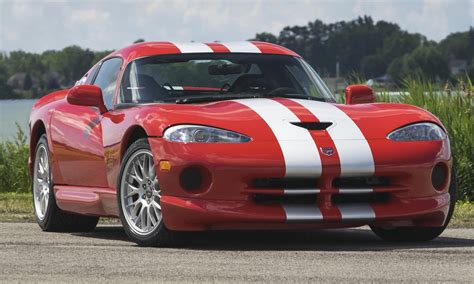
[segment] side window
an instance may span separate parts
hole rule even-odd
[[[88,73],[84,75],[80,80],[76,81],[75,85],[74,86],[82,85],[85,84],[85,83],[87,79],[89,74]]]
[[[93,80],[98,70],[98,69],[100,66],[101,65],[97,64],[91,69],[93,70],[90,70],[87,76],[86,80],[84,84],[91,84],[91,83]]]
[[[75,86],[79,85],[90,84],[96,73],[99,65],[97,64],[86,73],[80,80],[76,81]]]
[[[100,67],[99,71],[95,80],[93,84],[101,88],[105,105],[106,105],[107,109],[112,109],[113,105],[113,101],[115,88],[117,79],[122,65],[122,60],[119,58],[112,58],[103,62]]]

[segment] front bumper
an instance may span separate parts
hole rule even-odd
[[[443,226],[449,209],[450,199],[448,191],[450,175],[451,159],[448,140],[425,142],[395,142],[384,139],[371,142],[375,165],[375,172],[370,175],[387,178],[391,184],[362,188],[338,188],[334,185],[339,165],[333,164],[327,166],[322,176],[314,179],[314,187],[304,190],[312,190],[311,194],[304,193],[304,198],[293,198],[297,191],[281,188],[254,188],[252,181],[259,178],[283,178],[285,171],[285,165],[275,148],[264,142],[254,142],[238,144],[191,144],[171,143],[159,138],[149,138],[156,165],[163,160],[169,161],[173,167],[168,171],[161,171],[157,168],[159,183],[162,193],[161,205],[165,224],[170,230],[187,231],[230,229],[282,229],[350,227],[368,224],[386,227],[407,226]],[[180,177],[184,170],[190,167],[196,167],[204,170],[206,176],[203,188],[191,191],[183,189]],[[442,186],[435,189],[431,181],[433,167],[440,163],[445,165],[447,170],[446,180]],[[262,202],[258,199],[259,196],[271,197]],[[383,199],[371,198],[377,195],[384,195]],[[337,197],[342,197],[342,201],[337,201]]]
[[[442,226],[449,207],[449,194],[446,193],[435,197],[407,199],[400,201],[394,201],[384,205],[371,204],[374,214],[365,211],[367,205],[356,204],[340,206],[338,210],[334,208],[308,204],[301,207],[300,216],[292,216],[299,219],[289,220],[284,205],[261,205],[246,201],[228,201],[206,200],[166,196],[162,198],[161,203],[166,226],[170,229],[180,231],[222,230],[241,229],[287,229],[310,228],[330,228],[353,227],[367,224],[371,224],[386,227],[409,226]],[[340,213],[342,208],[349,212],[344,216]]]

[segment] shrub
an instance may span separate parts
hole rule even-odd
[[[26,141],[26,135],[17,123],[17,133],[14,139],[10,141],[0,142],[0,192],[30,192],[31,183],[28,171],[28,162],[29,150]]]

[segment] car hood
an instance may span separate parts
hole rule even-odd
[[[256,140],[274,139],[275,132],[283,132],[281,139],[290,140],[299,140],[298,132],[291,131],[296,127],[301,128],[294,123],[303,122],[316,125],[319,122],[327,122],[331,124],[326,130],[310,130],[311,132],[326,131],[337,134],[335,138],[351,140],[364,139],[384,139],[391,131],[408,124],[423,121],[433,122],[442,126],[440,121],[430,113],[420,108],[408,105],[398,104],[384,104],[380,103],[353,105],[344,105],[297,99],[242,99],[199,104],[158,104],[144,105],[131,109],[132,112],[138,112],[134,116],[145,128],[150,136],[162,136],[165,129],[171,126],[181,124],[192,124],[205,125],[235,131],[249,136]]]

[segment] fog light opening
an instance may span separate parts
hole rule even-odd
[[[183,189],[189,192],[194,193],[201,193],[208,189],[210,185],[211,179],[209,171],[205,168],[200,166],[190,166],[182,170],[180,177],[180,184]]]
[[[432,184],[435,189],[439,191],[443,191],[447,184],[448,171],[447,173],[447,166],[443,163],[437,163],[433,168],[431,178]]]

